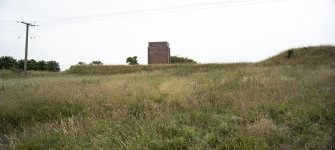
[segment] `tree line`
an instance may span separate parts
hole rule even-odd
[[[49,61],[45,61],[43,60],[37,61],[33,59],[29,59],[31,60],[27,60],[27,70],[42,71],[46,71],[59,72],[60,70],[60,68],[59,63],[53,60]],[[24,61],[23,59],[17,60],[14,58],[10,56],[3,56],[1,57],[0,58],[0,69],[12,69],[23,70],[24,68]]]

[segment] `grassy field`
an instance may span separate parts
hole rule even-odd
[[[0,72],[0,149],[335,149],[335,66],[334,47],[324,46],[295,50],[292,58],[286,59],[286,52],[257,64],[225,64],[148,66],[146,71],[142,66],[125,67],[117,66],[120,70],[115,72],[115,66],[76,66],[66,73],[59,74],[41,73],[30,73],[30,77],[26,78],[18,76],[11,77],[11,73],[7,71]],[[318,56],[299,55],[304,51]],[[315,53],[314,49],[324,49]]]

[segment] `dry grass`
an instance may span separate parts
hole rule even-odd
[[[17,77],[10,77],[9,72],[0,81],[0,149],[334,149],[335,133],[335,69],[332,63],[321,65],[297,65],[291,66],[287,65],[249,64],[223,64],[184,66],[173,66],[168,69],[159,69],[142,72],[114,75],[82,75],[65,73],[48,75],[42,73],[34,74],[27,78]]]
[[[265,66],[230,66],[226,68],[202,72],[196,71],[181,75],[179,70],[145,72],[121,75],[107,75],[81,76],[66,74],[54,77],[10,78],[5,78],[0,81],[1,89],[0,94],[1,140],[2,148],[43,149],[80,149],[84,148],[97,149],[210,149],[218,148],[227,149],[257,149],[302,148],[323,149],[335,148],[333,143],[334,137],[335,109],[335,69],[329,66],[323,65],[315,67],[298,66],[294,67],[284,66],[269,67]]]

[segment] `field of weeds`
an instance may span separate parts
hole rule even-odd
[[[238,64],[220,66],[215,67],[189,70],[177,67],[166,70],[154,70],[150,72],[142,72],[114,75],[90,75],[66,74],[46,76],[6,78],[0,79],[0,149],[335,149],[335,67],[330,65],[309,66],[270,66]]]

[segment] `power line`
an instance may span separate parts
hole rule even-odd
[[[37,39],[38,39],[38,35],[34,33],[36,32],[32,31],[31,34],[33,38],[31,38],[32,44],[36,51],[35,52],[40,54],[38,55],[40,55],[44,56],[45,54],[43,51],[43,50],[40,45],[40,44]]]
[[[165,7],[157,8],[146,9],[129,11],[117,12],[109,12],[98,14],[93,15],[81,16],[65,18],[57,19],[57,21],[70,21],[74,19],[86,19],[100,17],[104,17],[112,15],[112,16],[117,15],[125,15],[137,13],[141,13],[152,12],[169,10],[174,9],[183,9],[193,7],[201,7],[213,5],[225,4],[241,2],[256,1],[260,1],[258,0],[230,0],[228,1],[219,1],[203,3],[190,4],[186,5],[177,5]],[[48,21],[47,18],[45,21]],[[43,23],[43,20],[41,20],[42,21]]]
[[[0,23],[1,26],[11,26],[15,25],[15,23]]]
[[[91,15],[64,18],[44,19],[38,19],[39,23],[45,26],[60,24],[78,23],[83,22],[87,22],[107,19],[121,17],[119,18],[130,17],[148,15],[160,14],[164,13],[179,12],[191,11],[209,9],[225,7],[241,6],[248,5],[271,3],[282,1],[287,1],[285,0],[225,0],[221,1],[207,2],[190,4],[186,5],[177,5],[165,7],[137,10],[117,12],[109,12]],[[13,25],[13,24],[18,22],[19,21],[11,20],[1,20],[0,18],[0,25]]]
[[[219,1],[203,3],[199,3],[186,5],[180,5],[158,8],[147,9],[130,11],[116,12],[110,12],[92,15],[65,18],[53,19],[43,19],[39,21],[42,25],[48,25],[63,24],[74,23],[87,22],[101,20],[110,18],[121,17],[129,17],[138,16],[149,15],[165,13],[176,12],[181,12],[199,10],[216,8],[238,6],[251,5],[268,3],[272,3],[282,1],[286,1],[284,0],[231,0],[229,1]]]
[[[0,23],[17,23],[17,21],[13,21],[11,20],[12,21],[0,20]]]
[[[24,29],[21,33],[20,31],[20,35],[19,33],[17,37],[14,41],[9,47],[6,51],[5,54],[6,56],[9,52],[10,51],[11,51],[14,46],[18,41],[21,37],[24,31]]]
[[[0,19],[0,26],[12,26],[13,27],[15,25],[19,25],[17,24],[21,22],[17,21],[5,21]]]

